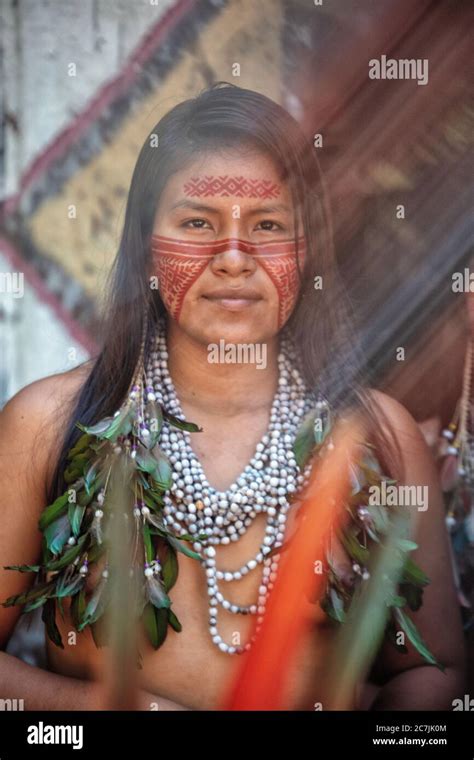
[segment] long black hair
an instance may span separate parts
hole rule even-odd
[[[305,379],[309,386],[325,395],[335,411],[348,407],[362,410],[378,444],[379,452],[385,463],[399,458],[395,439],[382,433],[380,422],[385,415],[365,389],[364,359],[359,355],[350,302],[338,271],[334,252],[329,204],[315,150],[294,118],[276,103],[262,94],[224,82],[217,82],[195,97],[178,104],[156,124],[142,146],[132,177],[119,249],[111,271],[109,290],[105,307],[100,351],[73,404],[56,468],[47,493],[52,500],[64,490],[63,474],[67,453],[79,434],[76,422],[87,425],[115,412],[123,402],[138,362],[143,331],[146,317],[150,335],[165,310],[158,290],[150,288],[149,279],[151,271],[150,244],[154,218],[161,194],[172,175],[194,161],[199,155],[222,147],[250,145],[270,156],[288,184],[294,204],[300,207],[307,252],[304,270],[300,271],[301,285],[299,298],[288,324],[298,348]],[[315,277],[321,286],[315,289]]]

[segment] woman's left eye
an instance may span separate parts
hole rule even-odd
[[[257,227],[258,228],[259,226],[266,231],[270,231],[281,230],[283,229],[282,225],[272,220],[265,220],[261,221]]]

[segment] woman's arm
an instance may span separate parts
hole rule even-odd
[[[371,709],[384,710],[451,710],[453,699],[463,695],[465,658],[460,610],[456,599],[449,545],[449,539],[445,526],[445,511],[436,468],[427,446],[414,420],[403,406],[384,394],[373,392],[392,426],[401,448],[405,473],[402,485],[427,486],[427,508],[407,507],[413,519],[413,538],[419,547],[410,555],[429,577],[431,582],[424,590],[422,608],[410,615],[431,652],[445,667],[444,673],[435,667],[428,665],[407,641],[409,652],[405,654],[399,653],[389,645],[384,645],[377,662],[375,671],[383,684]]]
[[[83,711],[106,710],[105,693],[103,685],[98,682],[73,678],[50,672],[34,667],[11,655],[0,651],[0,699],[22,699],[25,711],[39,710],[52,711]],[[180,711],[190,709],[172,701],[139,689],[137,697],[137,710]]]
[[[75,371],[37,381],[19,392],[4,408],[0,414],[0,602],[27,589],[32,583],[33,575],[3,569],[5,565],[38,563],[41,547],[41,534],[37,526],[38,520],[47,502],[46,487],[53,470],[61,441],[61,433],[73,395],[84,378],[84,371],[80,368]],[[104,709],[102,685],[95,682],[68,677],[36,668],[5,652],[0,651],[0,699],[23,699],[25,710],[91,710]],[[20,614],[20,607],[4,607],[0,605],[0,650],[4,650]],[[151,709],[152,703],[157,703],[159,710],[182,710],[188,708],[144,691],[139,692],[139,710]]]

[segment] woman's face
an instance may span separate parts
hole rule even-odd
[[[195,162],[172,176],[163,191],[155,218],[152,238],[153,274],[158,275],[159,291],[169,315],[185,332],[202,343],[218,342],[221,338],[228,342],[264,342],[277,334],[292,312],[298,295],[299,281],[295,249],[294,211],[289,187],[280,180],[277,169],[269,157],[250,148],[236,148],[202,155]],[[303,238],[299,243],[300,265],[304,261]]]

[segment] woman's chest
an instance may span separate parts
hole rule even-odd
[[[173,610],[181,622],[182,630],[178,633],[169,627],[165,641],[158,650],[153,650],[140,628],[139,635],[139,649],[142,659],[139,679],[141,687],[156,695],[159,707],[159,696],[170,699],[193,709],[219,709],[232,682],[247,655],[231,655],[223,652],[213,643],[209,609],[209,598],[205,570],[197,560],[179,554],[179,569],[177,581],[170,592]],[[282,652],[280,666],[286,674],[287,709],[311,709],[321,692],[320,670],[327,657],[332,628],[318,605],[309,603],[304,611],[307,623],[305,633],[295,652]],[[50,645],[50,665],[59,672],[80,677],[98,677],[103,670],[105,650],[96,648],[89,630],[71,637],[72,625],[68,617],[65,622],[57,619],[65,644],[65,651]],[[259,515],[246,534],[232,546],[218,547],[219,566],[224,570],[234,570],[256,552],[264,527],[263,515]],[[255,615],[235,614],[220,607],[217,617],[217,631],[224,641],[235,646],[243,646],[249,641],[255,627]],[[241,580],[226,583],[225,596],[237,605],[255,604],[262,578],[261,564]]]

